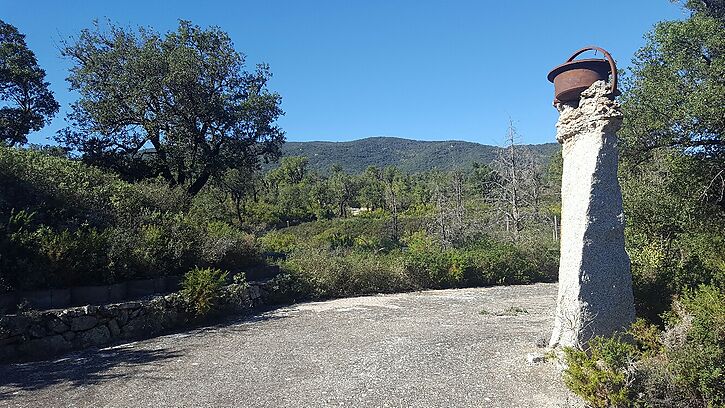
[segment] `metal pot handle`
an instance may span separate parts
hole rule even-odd
[[[602,52],[606,58],[609,63],[612,75],[612,79],[611,83],[612,87],[612,95],[615,96],[619,94],[617,88],[617,80],[618,78],[616,65],[614,61],[609,52],[602,48],[595,46],[587,46],[575,52],[566,62],[571,62],[578,56],[583,53],[587,51],[593,50]]]

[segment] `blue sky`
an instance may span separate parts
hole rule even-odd
[[[0,0],[0,18],[20,29],[45,71],[62,109],[50,126],[29,136],[32,143],[48,143],[55,131],[65,126],[64,112],[75,98],[65,83],[69,62],[60,58],[57,46],[59,40],[74,35],[91,24],[94,18],[107,18],[127,26],[151,26],[160,31],[174,30],[178,19],[188,19],[202,26],[217,25],[229,33],[237,49],[247,55],[250,66],[262,61],[270,64],[274,77],[269,86],[282,95],[285,115],[279,122],[290,141],[322,140],[341,141],[373,136],[394,136],[425,140],[464,140],[488,144],[502,144],[509,118],[513,120],[524,143],[554,142],[556,111],[552,108],[553,87],[546,79],[546,73],[580,47],[594,43],[610,50],[621,68],[628,66],[635,51],[644,44],[643,35],[658,21],[685,18],[685,10],[667,0],[551,1],[396,1],[392,0],[280,1],[41,1]]]

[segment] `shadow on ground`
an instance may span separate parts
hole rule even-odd
[[[153,381],[153,376],[144,371],[144,367],[167,360],[184,356],[183,350],[158,347],[136,347],[138,343],[128,343],[101,349],[89,349],[78,352],[73,352],[52,360],[0,365],[0,401],[10,399],[16,392],[30,392],[61,384],[73,387],[97,384],[112,380],[143,376]],[[166,332],[165,335],[184,337],[201,336],[223,329],[232,332],[241,332],[247,330],[246,324],[281,319],[285,317],[275,315],[271,312],[285,305],[257,309],[254,314],[213,319],[206,324],[193,326],[186,329]]]
[[[65,383],[74,387],[99,383],[113,379],[120,379],[137,375],[140,372],[134,369],[118,370],[111,370],[117,366],[124,366],[128,368],[139,367],[164,360],[180,357],[182,353],[177,350],[172,351],[163,348],[153,349],[136,349],[131,344],[108,349],[92,350],[87,350],[80,353],[74,353],[58,360],[6,365],[0,366],[0,401],[11,397],[16,391],[34,391],[60,383]]]

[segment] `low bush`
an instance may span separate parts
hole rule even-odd
[[[598,337],[592,340],[585,350],[567,349],[565,358],[568,366],[564,374],[565,382],[570,389],[594,407],[679,407],[708,408],[725,406],[725,291],[713,286],[701,286],[697,290],[689,291],[675,302],[672,310],[665,318],[667,326],[663,333],[655,326],[638,321],[629,329],[629,336],[634,342],[618,336],[609,339]]]
[[[129,279],[182,274],[195,267],[214,267],[235,271],[259,260],[259,250],[255,237],[221,220],[226,215],[213,213],[219,209],[211,194],[204,193],[192,199],[180,188],[172,188],[162,180],[149,180],[131,184],[109,173],[66,158],[50,156],[41,152],[0,147],[0,291],[27,290],[84,285],[101,285]]]
[[[701,286],[698,290],[688,292],[676,303],[672,313],[667,317],[668,329],[665,334],[665,352],[669,362],[669,366],[676,374],[679,383],[686,389],[691,390],[709,407],[725,407],[725,291],[712,286]]]
[[[581,350],[570,348],[565,349],[565,360],[567,367],[564,373],[564,381],[568,388],[583,399],[591,406],[596,408],[619,407],[628,407],[632,405],[634,390],[630,387],[634,377],[634,365],[637,355],[637,350],[632,344],[622,341],[619,336],[611,338],[597,337],[591,340],[586,350]]]
[[[312,249],[293,253],[282,265],[285,272],[289,275],[287,283],[295,286],[298,290],[290,289],[293,295],[297,292],[297,296],[302,295],[301,290],[306,290],[311,298],[317,299],[361,295],[367,294],[399,292],[413,289],[417,287],[397,262],[398,256],[394,255],[381,256],[364,252],[334,252]]]
[[[433,288],[468,287],[510,284],[526,284],[536,282],[547,282],[556,280],[558,266],[557,251],[523,249],[514,245],[483,238],[471,245],[463,248],[443,248],[427,235],[423,233],[416,233],[406,239],[408,250],[405,257],[406,270],[424,287]]]
[[[357,243],[334,246],[324,246],[297,244],[281,265],[286,274],[278,279],[279,290],[290,293],[290,298],[299,299],[304,298],[304,291],[308,291],[308,298],[326,298],[424,289],[480,286],[502,284],[514,284],[551,281],[556,277],[557,267],[556,253],[543,255],[508,244],[486,240],[479,241],[475,246],[464,248],[444,248],[423,231],[407,237],[402,248],[379,248],[375,245],[362,245]],[[266,235],[264,239],[266,248],[283,249],[290,245],[293,235],[278,232]],[[354,238],[359,241],[363,237]]]
[[[226,282],[227,273],[218,269],[208,268],[194,268],[185,274],[182,283],[181,295],[183,300],[187,303],[189,310],[198,316],[206,315],[214,309],[221,295],[221,291]]]
[[[200,239],[201,258],[207,265],[214,265],[227,270],[237,270],[241,267],[248,265],[257,261],[260,255],[260,250],[254,236],[248,233],[242,231],[224,222],[218,221],[214,221],[207,224],[205,230]]]

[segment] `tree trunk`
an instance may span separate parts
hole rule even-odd
[[[209,171],[205,170],[199,176],[190,186],[187,190],[187,192],[192,198],[202,189],[209,179],[211,175]]]

